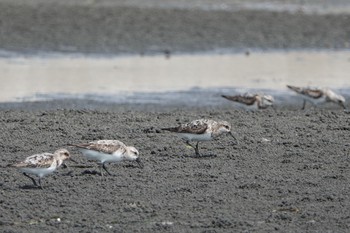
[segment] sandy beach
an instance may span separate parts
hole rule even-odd
[[[9,232],[350,232],[349,147],[350,114],[333,104],[318,108],[309,106],[302,112],[299,105],[285,105],[256,112],[237,111],[228,103],[219,105],[193,106],[128,103],[113,104],[85,99],[65,99],[61,100],[8,103],[0,103],[0,193],[0,232]],[[0,4],[0,50],[31,56],[45,52],[116,55],[125,54],[141,55],[203,52],[228,49],[236,51],[287,49],[321,49],[344,50],[349,48],[350,20],[343,0],[336,0],[339,5],[321,14],[309,13],[315,8],[299,7],[296,0],[280,1],[287,4],[275,10],[268,5],[252,5],[237,8],[243,1],[224,1],[226,5],[204,6],[195,1],[179,1],[175,7],[170,0],[164,6],[157,0],[148,0],[139,5],[137,1],[63,1],[59,4],[53,0],[8,1],[2,0]],[[143,169],[130,162],[107,165],[114,175],[103,179],[98,173],[96,163],[86,160],[77,149],[68,147],[68,143],[81,143],[100,139],[118,139],[137,148],[145,165]],[[200,118],[230,121],[239,143],[234,145],[231,137],[223,136],[213,141],[199,144],[204,154],[215,154],[215,157],[193,158],[194,150],[189,148],[173,134],[160,129]],[[30,180],[8,165],[35,153],[52,152],[61,147],[69,149],[78,163],[67,162],[68,168],[59,168],[57,172],[43,179],[44,191],[32,186]],[[323,6],[328,6],[329,1],[322,1]]]

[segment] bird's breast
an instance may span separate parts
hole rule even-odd
[[[212,137],[211,133],[197,134],[183,133],[179,133],[179,136],[185,140],[188,141],[207,141],[212,139]]]
[[[87,159],[92,160],[99,161],[103,163],[106,162],[117,162],[122,160],[122,156],[121,153],[106,154],[106,153],[95,151],[94,150],[80,149],[81,151]]]

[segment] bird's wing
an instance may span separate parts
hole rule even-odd
[[[308,97],[317,99],[322,97],[323,95],[323,91],[321,89],[315,88],[304,88],[293,86],[287,85],[287,87],[296,92],[303,95],[308,96]]]
[[[246,96],[239,95],[231,96],[222,95],[222,97],[227,99],[233,101],[244,104],[248,105],[252,105],[254,104],[256,100],[256,96],[255,95],[253,96],[244,95]]]
[[[318,89],[305,88],[301,93],[302,94],[303,94],[312,98],[317,99],[322,97],[323,95],[323,91]]]
[[[191,122],[180,126],[178,132],[179,133],[185,133],[200,134],[204,133],[208,128],[208,123],[202,120],[196,120]]]
[[[50,167],[54,159],[54,155],[50,153],[40,153],[42,154],[37,154],[27,157],[24,161],[17,163],[12,166],[20,168],[22,167],[35,168],[46,168]]]
[[[71,146],[75,146],[79,148],[90,150],[92,150],[108,154],[112,154],[116,151],[122,148],[125,148],[125,146],[123,143],[119,144],[118,143],[106,142],[102,143],[102,141],[95,141],[97,142],[92,142],[84,144],[75,144]]]

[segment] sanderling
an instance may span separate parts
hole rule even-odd
[[[41,184],[41,178],[55,171],[59,167],[60,167],[65,160],[70,158],[70,153],[65,149],[59,149],[54,152],[54,154],[48,153],[35,154],[26,158],[24,161],[10,165],[11,167],[15,167],[20,169],[26,177],[30,178],[35,186],[38,186],[34,178],[28,175],[27,173],[33,174],[39,176],[39,186],[41,189],[43,188]]]
[[[238,107],[244,108],[246,110],[253,110],[264,109],[268,107],[273,105],[274,100],[273,96],[269,95],[259,94],[246,94],[242,95],[236,95],[232,96],[222,95],[222,97],[234,102],[237,103]]]
[[[306,88],[287,85],[288,88],[292,90],[301,95],[301,96],[304,100],[302,109],[305,109],[306,101],[307,101],[315,105],[316,105],[327,102],[333,102],[339,105],[345,109],[345,99],[342,95],[337,94],[331,90],[326,88],[322,89],[318,88],[312,88],[306,87]]]
[[[102,177],[103,175],[102,168],[110,175],[112,174],[106,169],[105,163],[118,162],[125,160],[128,161],[136,161],[140,167],[144,167],[140,159],[138,150],[134,147],[130,146],[126,146],[123,142],[116,140],[100,140],[82,144],[70,144],[70,146],[75,146],[85,155],[87,159],[92,160],[98,161],[100,164],[100,173]]]
[[[166,128],[161,129],[164,130],[177,133],[185,142],[185,143],[191,147],[195,150],[196,156],[200,156],[199,149],[198,145],[200,141],[208,141],[221,135],[227,133],[229,134],[237,141],[231,131],[231,126],[228,122],[224,121],[216,121],[209,119],[198,119],[186,124],[183,124],[176,127]],[[189,143],[192,141],[197,141],[196,147]]]

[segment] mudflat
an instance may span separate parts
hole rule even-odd
[[[36,232],[40,231],[91,232],[253,232],[347,232],[349,228],[350,207],[349,186],[349,135],[350,115],[340,110],[309,108],[304,111],[283,109],[256,112],[243,112],[224,107],[218,108],[211,107],[194,109],[186,108],[137,110],[116,107],[112,110],[4,110],[0,111],[1,139],[0,176],[0,227],[2,232]],[[67,147],[68,143],[87,142],[99,139],[118,139],[137,148],[145,165],[142,170],[136,163],[126,162],[107,165],[114,175],[102,178],[95,163],[87,160],[75,149]],[[189,148],[174,134],[161,131],[161,127],[168,127],[199,118],[208,118],[226,120],[232,123],[233,130],[239,142],[235,145],[230,136],[223,136],[214,141],[200,143],[202,153],[217,155],[212,157],[194,158],[194,150]],[[67,163],[69,168],[61,168],[55,173],[43,179],[44,191],[33,187],[29,179],[7,165],[32,154],[47,151],[51,152],[62,147],[68,148],[79,164]]]
[[[288,106],[256,112],[235,111],[230,105],[191,107],[135,104],[109,104],[87,100],[59,100],[50,102],[4,103],[0,104],[0,232],[254,232],[348,232],[350,227],[349,148],[350,114],[335,107],[319,108],[309,107],[304,111]],[[208,10],[196,8],[140,7],[136,4],[120,4],[125,1],[103,1],[109,4],[97,4],[102,1],[68,1],[15,0],[1,0],[0,5],[0,49],[25,53],[50,52],[120,54],[141,54],[207,51],[226,49],[318,49],[322,48],[345,49],[349,47],[350,24],[349,14],[310,14],[302,11],[289,12],[241,9],[236,11],[224,10]],[[80,143],[98,139],[117,139],[137,148],[145,165],[143,169],[130,162],[106,165],[114,175],[101,178],[96,163],[86,160],[76,149],[68,147],[68,143]],[[239,143],[234,145],[231,137],[223,136],[213,141],[200,143],[202,153],[216,155],[211,157],[195,158],[193,149],[189,148],[174,134],[160,130],[199,118],[207,118],[230,121]],[[78,163],[67,162],[68,168],[61,168],[43,179],[44,190],[33,187],[31,181],[14,169],[7,166],[35,153],[52,152],[61,147],[69,149]]]
[[[44,1],[38,0],[26,1],[18,0],[14,1],[2,0],[0,4],[0,49],[12,51],[34,53],[41,51],[46,51],[85,53],[122,54],[141,54],[208,51],[226,49],[244,50],[248,48],[271,49],[287,49],[320,48],[343,49],[349,47],[350,21],[349,14],[345,12],[337,14],[326,13],[322,14],[305,13],[300,5],[300,11],[291,12],[281,11],[252,10],[248,8],[223,10],[182,7],[171,7],[171,0],[168,4],[163,1],[150,1],[153,5],[145,7],[147,1],[130,1],[134,4],[129,4],[125,1]],[[166,7],[156,7],[161,3]],[[199,2],[191,1],[200,6]],[[255,4],[259,1],[249,1]],[[284,1],[287,6],[289,1]]]

